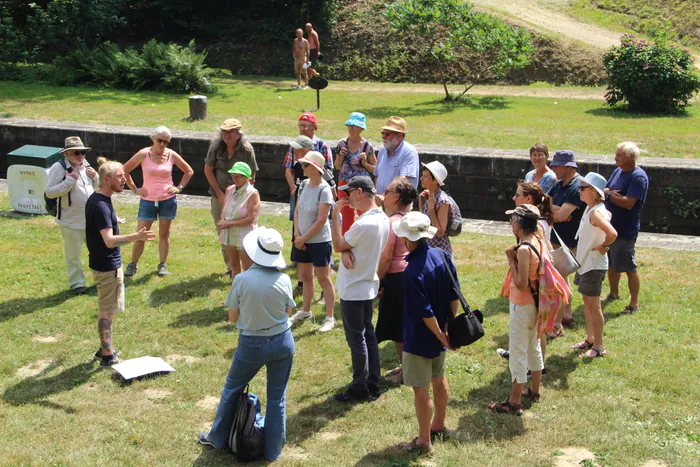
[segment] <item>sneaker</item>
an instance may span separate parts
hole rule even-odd
[[[163,262],[164,263],[160,263],[157,267],[157,274],[159,277],[163,277],[169,275],[167,264]]]
[[[319,333],[323,333],[331,331],[334,327],[336,323],[336,322],[335,318],[331,317],[326,317],[318,330]]]
[[[498,348],[496,351],[498,355],[505,359],[509,360],[509,351],[502,348]]]
[[[370,397],[375,399],[380,397],[381,393],[381,391],[379,385],[367,384],[369,395],[370,393]]]
[[[134,263],[128,263],[128,264],[124,273],[125,278],[126,277],[131,277],[135,275],[137,271],[137,265]]]
[[[100,366],[98,366],[102,369],[110,368],[113,366],[122,362],[117,356],[113,355],[112,355],[108,357],[102,357],[100,361]]]
[[[102,358],[102,348],[100,348],[94,355],[94,359],[97,360],[101,360]],[[120,352],[118,349],[114,348],[113,351],[112,355],[115,356],[117,356]]]
[[[296,85],[292,88],[296,90],[301,89],[301,86],[297,85]]]
[[[312,314],[311,312],[307,311],[299,311],[291,318],[294,323],[302,321],[311,318]]]
[[[207,446],[214,448],[216,448],[215,447],[214,443],[209,440],[209,431],[202,431],[204,432],[200,432],[198,443],[202,445]]]
[[[308,86],[304,86],[300,89],[304,90],[308,90],[309,88]]]

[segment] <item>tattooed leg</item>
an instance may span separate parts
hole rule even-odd
[[[112,313],[99,313],[98,318],[98,332],[100,339],[103,357],[112,355],[113,351],[112,346]]]

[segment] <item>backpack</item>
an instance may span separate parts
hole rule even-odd
[[[243,462],[248,462],[261,458],[264,453],[264,418],[261,414],[260,400],[257,396],[248,392],[249,386],[246,386],[245,390],[241,392],[237,398],[237,403],[228,443],[229,449],[233,452],[237,459]]]
[[[44,193],[45,208],[48,214],[60,220],[61,218],[61,200],[62,196],[55,198],[48,198],[45,192]],[[58,161],[64,170],[64,174],[61,181],[65,180],[68,169],[65,163],[65,159],[63,157]],[[71,202],[70,191],[68,197],[69,206],[71,206]]]
[[[461,234],[463,225],[463,221],[459,207],[455,201],[451,196],[444,192],[443,192],[447,199],[450,207],[450,210],[448,214],[448,218],[447,235],[450,237],[455,237]]]
[[[519,245],[525,245],[529,246],[539,259],[537,286],[536,290],[530,283],[531,290],[537,310],[537,319],[538,333],[545,332],[552,332],[554,321],[560,309],[564,306],[569,303],[572,295],[570,288],[564,279],[554,266],[549,252],[545,247],[544,251],[540,252],[529,242],[523,242]]]

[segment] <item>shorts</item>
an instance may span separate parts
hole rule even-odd
[[[291,258],[292,262],[303,263],[312,263],[314,267],[325,267],[331,265],[332,251],[332,242],[322,242],[320,243],[309,243],[305,244],[307,250],[300,250],[293,246],[292,247]]]
[[[173,220],[176,218],[177,210],[177,199],[175,195],[171,198],[160,201],[150,201],[142,199],[140,200],[137,220],[142,221],[154,221],[158,219],[165,220]]]
[[[96,285],[98,296],[98,312],[115,314],[124,310],[125,304],[124,276],[121,266],[119,269],[105,272],[92,270],[94,282]]]
[[[431,378],[439,378],[444,375],[446,351],[442,351],[438,357],[434,358],[427,358],[405,352],[403,352],[402,362],[404,385],[413,387],[424,386],[431,386]]]
[[[591,270],[581,275],[577,272],[574,279],[574,285],[578,285],[578,290],[582,295],[594,297],[600,296],[602,292],[602,284],[607,272],[606,270]]]
[[[295,71],[297,74],[301,73],[305,73],[306,71],[303,67],[305,60],[302,56],[302,58],[298,58],[294,57],[294,63]]]
[[[315,66],[316,63],[318,59],[318,53],[317,49],[310,49],[309,52],[310,52],[309,59],[310,62],[312,67]]]
[[[608,254],[611,267],[618,273],[631,272],[637,272],[637,265],[635,257],[635,250],[636,238],[630,239],[618,237],[610,246]]]

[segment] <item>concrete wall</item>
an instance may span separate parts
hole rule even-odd
[[[522,179],[530,167],[527,151],[504,150],[416,145],[422,161],[440,160],[447,168],[449,173],[447,189],[457,201],[465,217],[502,220],[506,209],[511,208],[517,180]],[[65,137],[79,135],[93,150],[87,155],[91,164],[98,155],[124,162],[141,148],[150,145],[150,129],[17,119],[0,119],[0,176],[5,177],[7,165],[6,153],[26,144],[63,147]],[[686,201],[700,200],[700,161],[683,159],[641,158],[640,163],[650,177],[650,191],[642,217],[643,229],[649,231],[666,230],[671,233],[700,235],[700,220],[692,216],[688,219],[672,214],[668,197],[663,192],[666,187],[674,185],[680,189]],[[287,201],[288,191],[281,163],[290,138],[284,137],[248,136],[254,147],[260,170],[256,185],[264,199],[272,201]],[[181,154],[195,170],[195,175],[185,191],[192,194],[205,194],[208,187],[203,171],[203,163],[212,133],[183,131],[174,131],[171,148]],[[582,175],[592,170],[608,178],[615,168],[613,154],[615,148],[611,147],[609,156],[579,154],[577,158]],[[134,177],[139,184],[140,171],[135,171]]]

